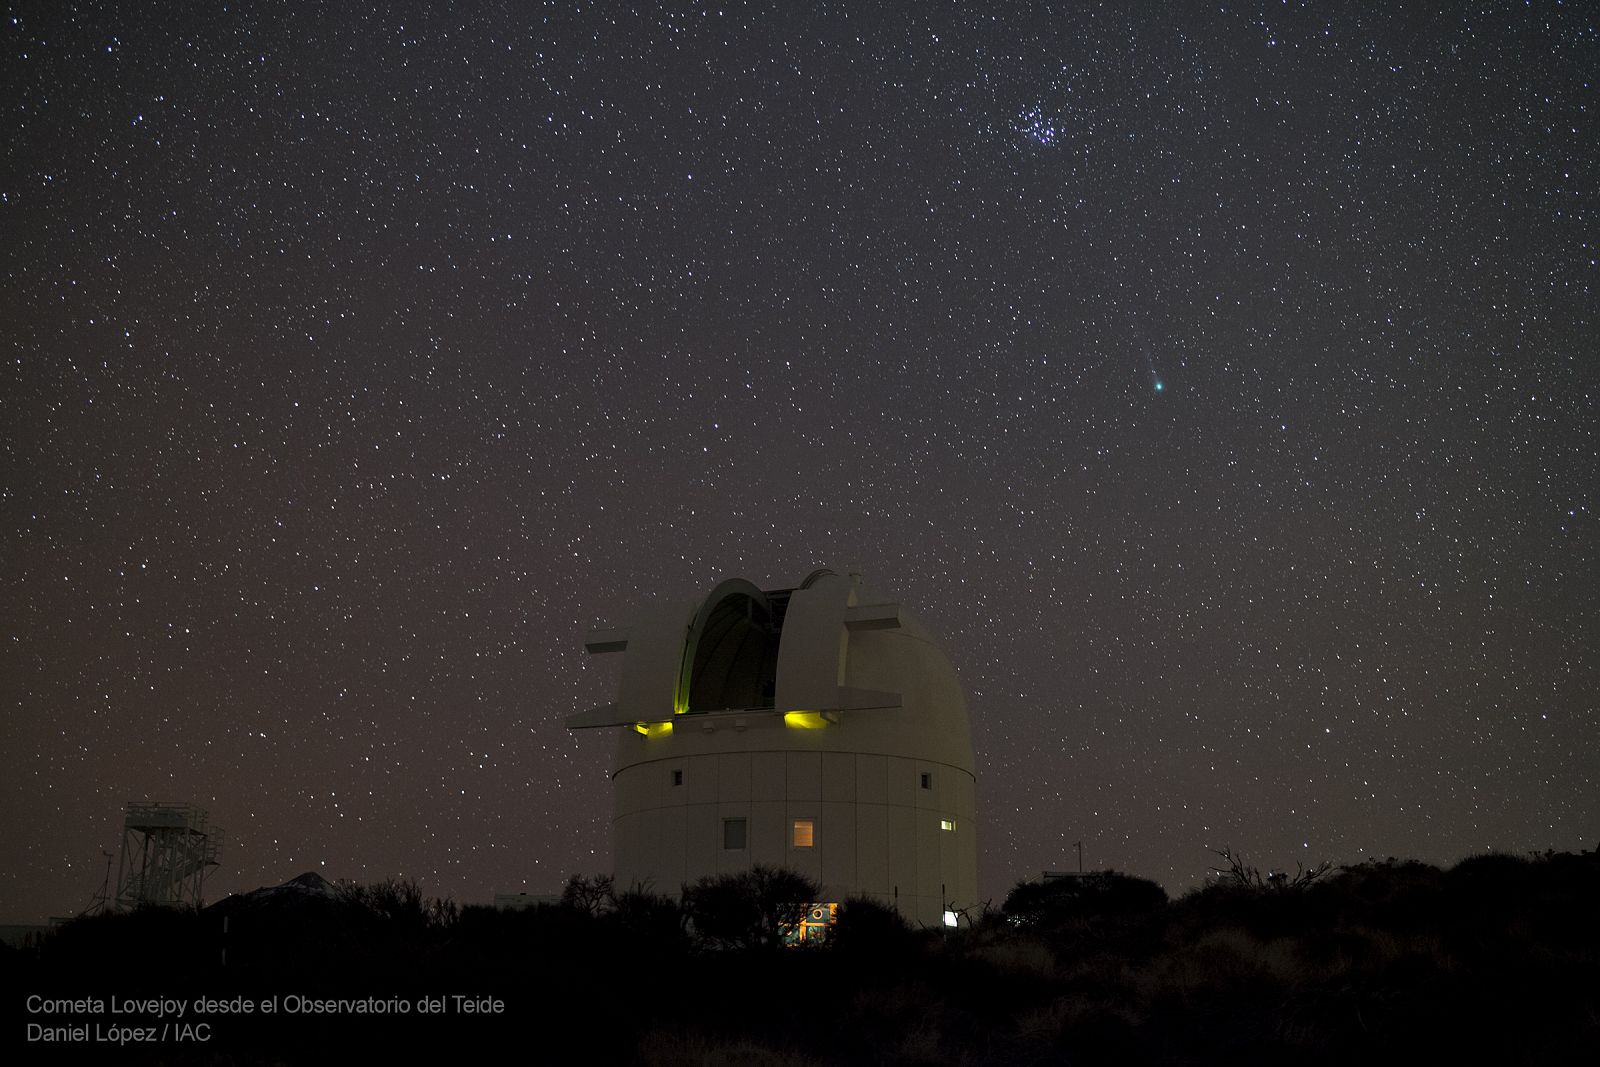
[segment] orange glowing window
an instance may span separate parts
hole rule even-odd
[[[792,845],[796,848],[810,848],[814,846],[814,820],[795,820],[793,824]]]

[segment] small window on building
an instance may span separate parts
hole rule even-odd
[[[723,849],[728,850],[742,850],[746,848],[747,822],[745,818],[725,818],[723,822]]]
[[[814,844],[814,821],[807,819],[794,821],[793,826],[792,845],[796,848],[811,848]]]
[[[953,831],[955,827],[954,820],[942,819],[940,823],[941,830],[946,831]]]
[[[675,787],[683,785],[683,771],[680,769],[673,769],[671,772],[671,784]]]
[[[925,790],[930,790],[932,777],[931,772],[922,772],[920,775],[920,787]]]
[[[955,911],[949,910],[943,911],[943,922],[946,927],[956,927],[958,924],[958,917]]]

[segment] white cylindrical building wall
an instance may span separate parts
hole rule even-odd
[[[627,631],[628,666],[612,720],[638,723],[620,728],[614,775],[614,872],[619,888],[640,885],[671,894],[699,878],[761,865],[786,867],[816,879],[829,902],[863,895],[893,906],[915,924],[939,925],[948,907],[964,908],[977,903],[975,782],[968,720],[958,681],[946,657],[908,613],[830,572],[818,572],[800,589],[760,593],[746,583],[724,583],[705,603],[659,613]],[[696,708],[726,692],[770,706]],[[708,676],[716,671],[748,673],[724,684]],[[670,671],[675,676],[669,688],[658,679]],[[685,677],[698,668],[707,679]]]

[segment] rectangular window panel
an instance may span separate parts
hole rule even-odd
[[[943,831],[954,831],[954,820],[943,819],[940,824]]]
[[[671,773],[671,783],[674,787],[683,785],[683,771],[680,769],[674,769]]]
[[[793,835],[792,842],[794,848],[810,848],[814,846],[814,820],[795,820],[793,826]]]
[[[920,787],[925,790],[931,789],[931,773],[923,772],[920,776]]]
[[[745,818],[728,818],[723,820],[723,849],[728,850],[742,850],[746,848],[747,822]]]

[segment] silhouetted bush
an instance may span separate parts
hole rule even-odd
[[[391,932],[407,934],[451,927],[457,919],[458,909],[451,900],[443,898],[427,898],[415,880],[391,879],[375,883],[341,883],[337,889],[338,900],[349,909],[389,928]]]
[[[732,948],[774,948],[781,945],[786,931],[800,924],[809,906],[820,898],[820,887],[812,880],[793,871],[759,865],[744,871],[703,878],[683,889],[683,909],[697,938],[709,946]]]
[[[591,877],[575,874],[564,885],[560,900],[561,906],[597,916],[610,909],[615,899],[614,881],[612,875],[596,875]]]
[[[901,959],[917,952],[919,936],[896,910],[873,899],[856,897],[847,899],[840,904],[828,944],[833,951],[850,957],[877,961]]]
[[[1113,871],[1107,871],[1037,882],[1019,882],[1007,897],[1001,911],[1016,925],[1026,927],[1052,927],[1068,921],[1097,916],[1133,915],[1158,911],[1166,905],[1167,897],[1163,888],[1154,882]]]
[[[1222,883],[1238,889],[1260,891],[1296,891],[1306,889],[1329,872],[1334,866],[1325,861],[1308,868],[1297,861],[1295,873],[1291,875],[1285,870],[1269,870],[1265,875],[1228,846],[1213,852],[1223,861],[1221,866],[1212,867],[1212,872]]]
[[[588,912],[560,905],[540,904],[528,909],[503,911],[481,906],[462,909],[454,933],[456,944],[488,966],[525,966],[528,960],[551,959],[582,959],[593,950],[599,935],[599,921]]]
[[[218,924],[210,923],[193,910],[145,906],[126,913],[111,912],[77,918],[54,929],[39,948],[39,958],[52,970],[62,975],[95,974],[115,982],[124,976],[141,975],[156,983],[178,982],[186,989],[218,959]]]
[[[615,933],[635,954],[659,957],[676,955],[687,950],[690,944],[683,910],[676,900],[637,887],[612,897],[610,910],[601,918],[601,923],[614,928]]]

